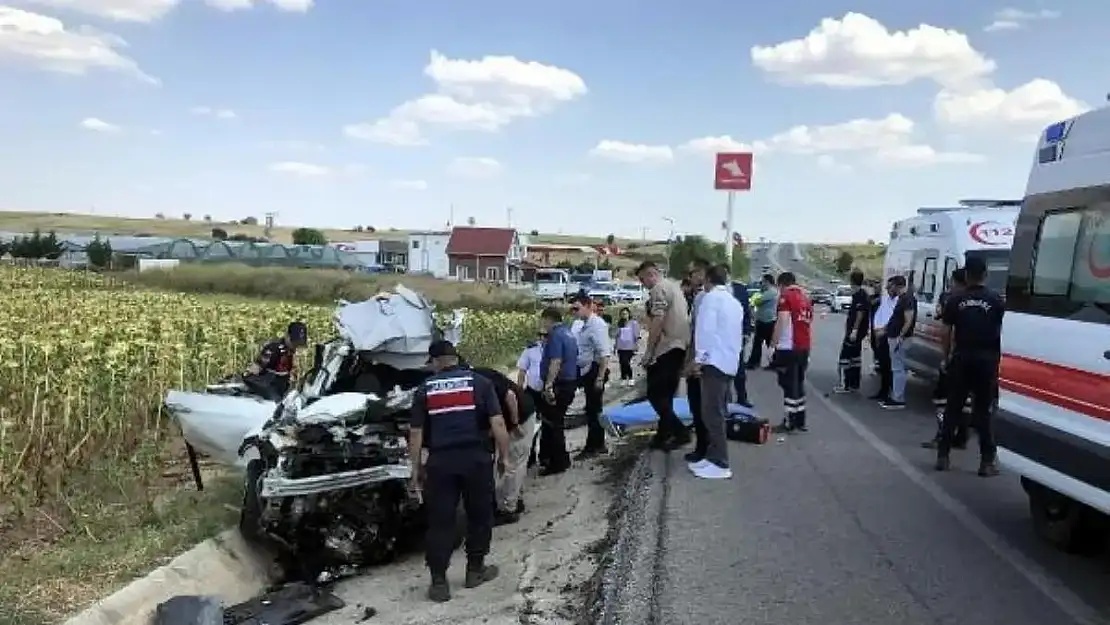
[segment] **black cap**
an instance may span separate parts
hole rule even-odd
[[[432,342],[429,348],[429,358],[436,358],[448,356],[458,356],[458,353],[455,347],[451,342],[444,340],[438,340]]]

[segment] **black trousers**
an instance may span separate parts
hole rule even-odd
[[[674,439],[685,441],[690,437],[684,425],[674,412],[673,405],[674,398],[677,393],[685,360],[685,349],[673,349],[658,356],[655,361],[647,369],[647,396],[649,402],[659,416],[659,422],[655,436],[657,442],[664,442]]]
[[[632,359],[635,354],[635,350],[620,350],[617,352],[619,361],[620,375],[622,380],[629,380],[633,379]]]
[[[695,448],[694,453],[704,459],[708,446],[708,432],[703,419],[701,407],[702,402],[701,377],[686,377],[686,384],[687,399],[693,422],[695,438]]]
[[[808,368],[809,350],[780,350],[775,351],[772,366],[778,371],[778,383],[783,392],[784,425],[788,428],[806,427],[806,419],[805,377]]]
[[[840,375],[840,381],[843,387],[848,389],[857,390],[861,387],[862,374],[861,370],[862,364],[862,337],[857,337],[857,341],[851,341],[845,336],[839,355],[838,367]]]
[[[428,522],[426,538],[426,564],[434,577],[446,575],[455,542],[458,504],[462,498],[467,520],[466,551],[468,564],[478,565],[489,552],[492,534],[495,493],[492,455],[488,451],[479,447],[471,449],[434,450],[429,453],[425,474],[424,501]]]
[[[598,363],[594,362],[586,373],[581,376],[580,383],[583,389],[585,401],[585,412],[587,424],[587,440],[585,446],[585,451],[596,451],[604,449],[605,443],[605,431],[600,422],[600,417],[603,407],[604,385],[607,381],[609,373],[608,369],[602,372]],[[597,383],[599,376],[603,376],[602,384],[599,388]]]
[[[538,411],[542,420],[539,449],[539,463],[549,470],[558,471],[570,467],[571,461],[566,448],[565,427],[565,422],[567,410],[573,401],[577,386],[576,381],[557,381],[553,387],[554,395],[554,402],[550,402],[544,399],[538,404]]]
[[[879,367],[880,385],[877,395],[884,398],[888,398],[892,389],[892,372],[888,339],[884,336],[874,340],[873,347],[873,353]]]
[[[748,361],[748,366],[755,368],[761,366],[762,360],[763,350],[765,346],[769,347],[774,328],[774,322],[756,322],[755,329]]]
[[[937,418],[937,427],[936,440],[939,441],[943,434],[944,425],[949,388],[948,375],[947,371],[941,371],[938,376],[932,398]],[[967,414],[970,409],[970,394],[968,401],[960,412],[960,419],[956,426],[953,443],[957,444],[968,439],[968,433],[969,419]]]
[[[957,351],[947,369],[948,395],[938,449],[938,456],[947,456],[957,436],[958,425],[963,421],[963,407],[970,394],[972,404],[971,425],[977,429],[981,460],[994,462],[996,453],[992,424],[992,412],[997,383],[1000,354],[993,352],[974,351],[961,353]]]
[[[743,353],[741,356],[737,374],[733,377],[733,384],[737,403],[747,406],[751,405],[749,401],[746,386],[746,373],[743,358]]]

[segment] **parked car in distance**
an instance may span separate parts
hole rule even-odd
[[[621,282],[618,288],[618,296],[621,301],[628,303],[636,303],[643,302],[646,298],[647,292],[641,283],[634,281]]]
[[[622,301],[621,296],[622,293],[615,282],[597,282],[588,287],[588,296],[595,301],[607,305]]]
[[[853,292],[852,287],[844,285],[836,287],[832,309],[835,311],[848,311],[851,307]]]
[[[833,294],[827,289],[820,287],[813,287],[809,293],[812,304],[822,304],[833,307],[834,303],[833,298]]]

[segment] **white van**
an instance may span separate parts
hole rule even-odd
[[[985,259],[988,269],[987,285],[999,292],[1004,291],[1015,227],[1021,200],[963,200],[955,207],[920,208],[917,215],[894,223],[885,256],[883,282],[895,275],[904,275],[918,300],[918,314],[914,340],[906,347],[906,367],[919,376],[931,378],[938,374],[942,356],[940,338],[944,329],[935,312],[939,297],[948,287],[951,274],[956,268],[964,266],[967,257],[976,256]]]
[[[999,407],[995,422],[999,463],[1022,478],[1037,533],[1067,551],[1085,551],[1106,539],[1110,512],[1110,109],[1101,109],[1049,126],[1040,138],[1017,227],[1007,287],[1007,311],[1004,318]]]

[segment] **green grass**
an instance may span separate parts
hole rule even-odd
[[[886,249],[883,245],[867,243],[846,243],[844,244],[816,244],[806,248],[806,253],[810,262],[827,271],[837,275],[836,260],[843,251],[851,255],[853,260],[852,268],[857,268],[864,272],[867,278],[881,278]]]

